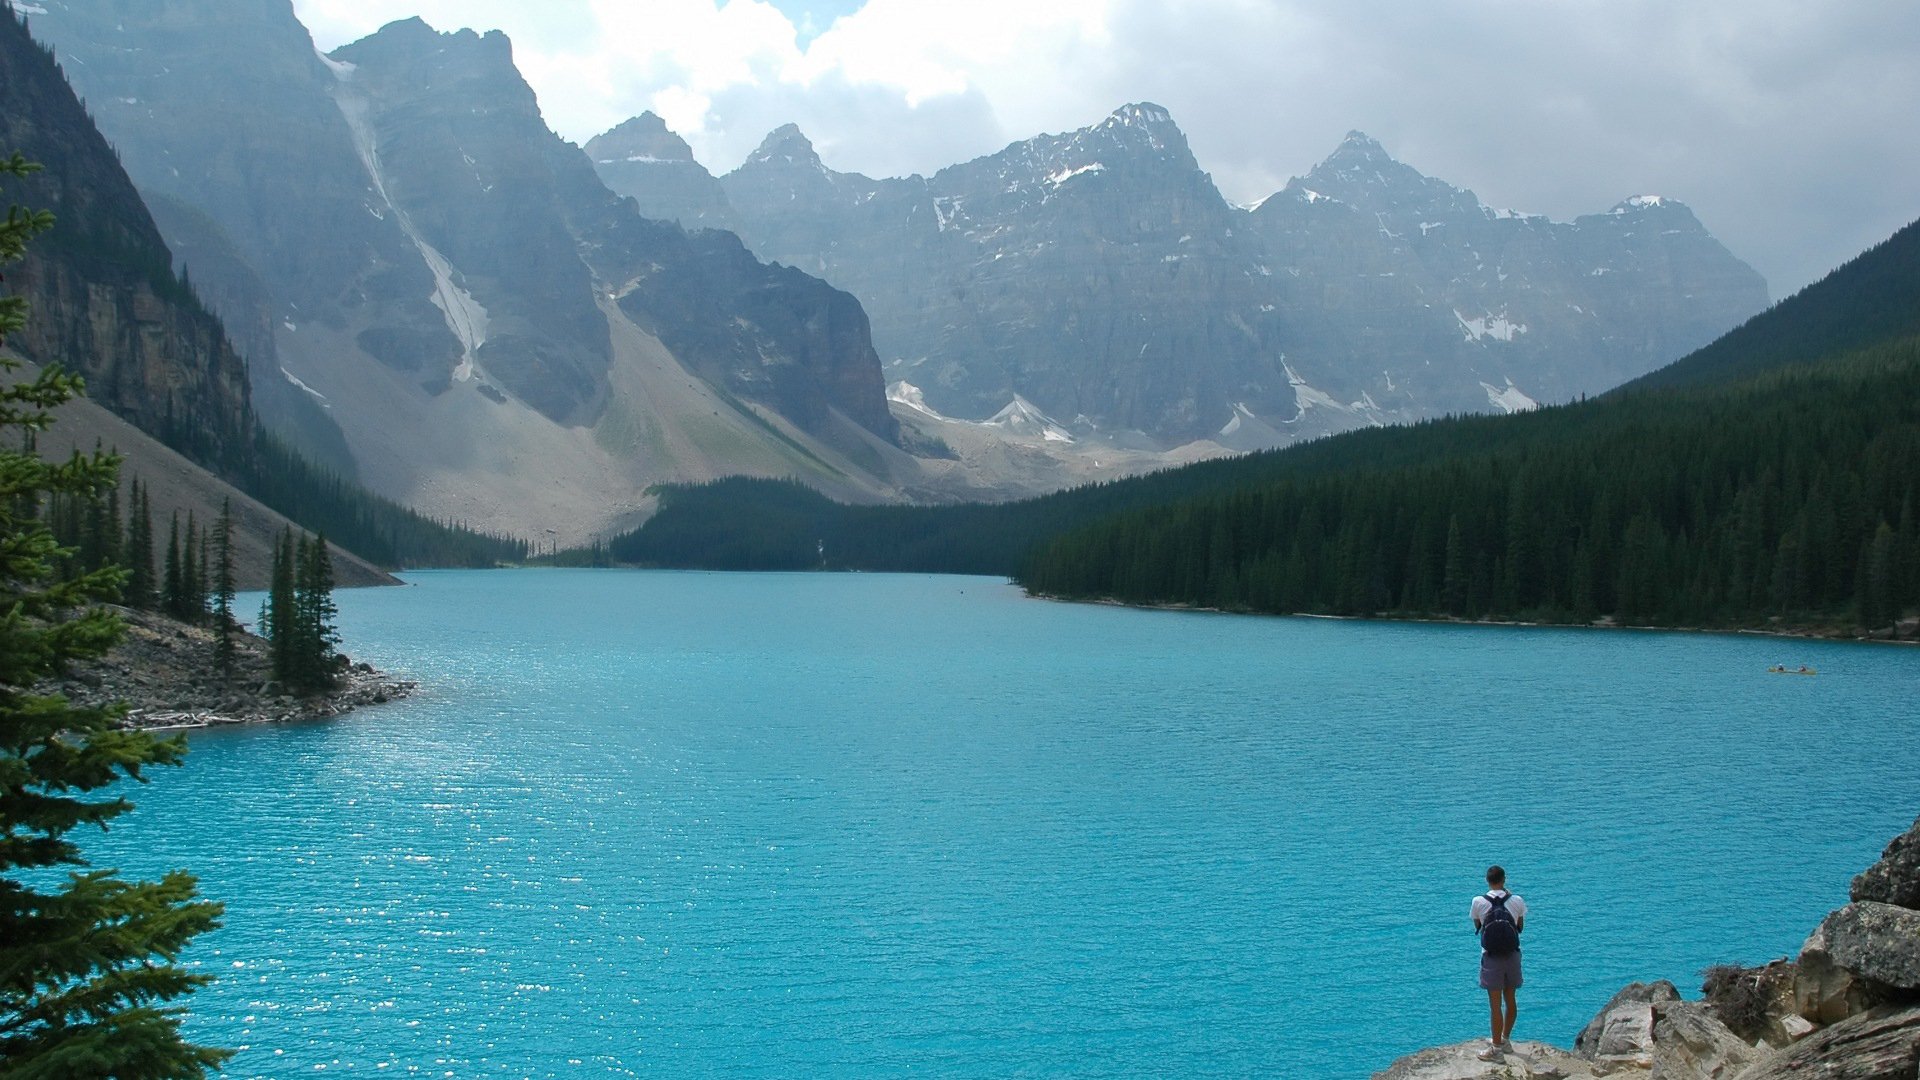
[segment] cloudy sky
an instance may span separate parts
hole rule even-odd
[[[734,168],[773,126],[798,121],[832,168],[883,176],[932,171],[1037,133],[1087,126],[1127,101],[1154,101],[1170,109],[1227,198],[1246,203],[1268,194],[1330,153],[1348,129],[1364,130],[1419,170],[1473,190],[1487,203],[1566,219],[1644,192],[1681,199],[1782,297],[1920,215],[1920,5],[1907,0],[723,0],[293,0],[320,47],[329,49],[413,14],[440,29],[504,30],[551,126],[577,143],[647,108],[661,114],[716,174]]]

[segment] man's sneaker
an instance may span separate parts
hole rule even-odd
[[[1484,1061],[1493,1061],[1497,1059],[1502,1055],[1504,1048],[1501,1044],[1491,1044],[1476,1055],[1479,1060]]]

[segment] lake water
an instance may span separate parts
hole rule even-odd
[[[552,570],[412,574],[412,587],[338,593],[341,626],[352,654],[424,682],[419,697],[329,723],[197,733],[187,764],[135,793],[140,809],[88,850],[134,874],[188,866],[228,915],[189,957],[220,980],[193,998],[193,1036],[239,1049],[233,1075],[800,1077],[1364,1077],[1413,1048],[1485,1035],[1467,907],[1487,863],[1503,862],[1530,909],[1518,1036],[1566,1043],[1617,986],[1670,977],[1691,995],[1704,965],[1789,954],[1920,807],[1920,652],[1749,637],[1250,618],[1041,603],[994,579],[875,575],[758,575]],[[1817,665],[1818,678],[1768,676],[1773,662]]]

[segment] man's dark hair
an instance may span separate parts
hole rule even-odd
[[[1486,881],[1490,886],[1497,887],[1504,885],[1505,877],[1505,870],[1498,865],[1492,865],[1486,872]]]

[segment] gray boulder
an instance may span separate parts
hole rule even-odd
[[[1920,1007],[1882,1007],[1853,1016],[1816,1033],[1744,1074],[1741,1080],[1913,1080],[1920,1069]]]
[[[1821,1025],[1834,1024],[1866,1008],[1869,1003],[1868,991],[1850,972],[1833,960],[1824,928],[1816,928],[1804,943],[1797,962],[1793,986],[1794,1010],[1803,1018]]]
[[[1850,894],[1853,901],[1871,901],[1920,910],[1920,819],[1916,819],[1912,828],[1891,840],[1884,850],[1880,860],[1853,879]]]
[[[1656,1003],[1677,1002],[1682,999],[1671,981],[1660,980],[1652,983],[1635,982],[1618,991],[1599,1011],[1575,1040],[1574,1053],[1583,1059],[1613,1063],[1634,1063],[1644,1066],[1652,1065],[1653,1008]]]
[[[1920,991],[1920,912],[1869,900],[1846,905],[1830,914],[1819,929],[1827,941],[1827,951],[1833,962],[1859,978],[1898,991]]]
[[[1664,1001],[1651,1006],[1652,1018],[1651,1044],[1652,1066],[1649,1080],[1721,1080],[1735,1076],[1750,1065],[1771,1053],[1771,1049],[1748,1044],[1717,1018],[1709,1007],[1698,1002]]]
[[[1519,1042],[1508,1052],[1491,1061],[1480,1061],[1477,1055],[1487,1046],[1483,1039],[1427,1049],[1400,1058],[1384,1071],[1373,1074],[1373,1080],[1594,1080],[1603,1075],[1593,1064],[1557,1048],[1535,1042]]]

